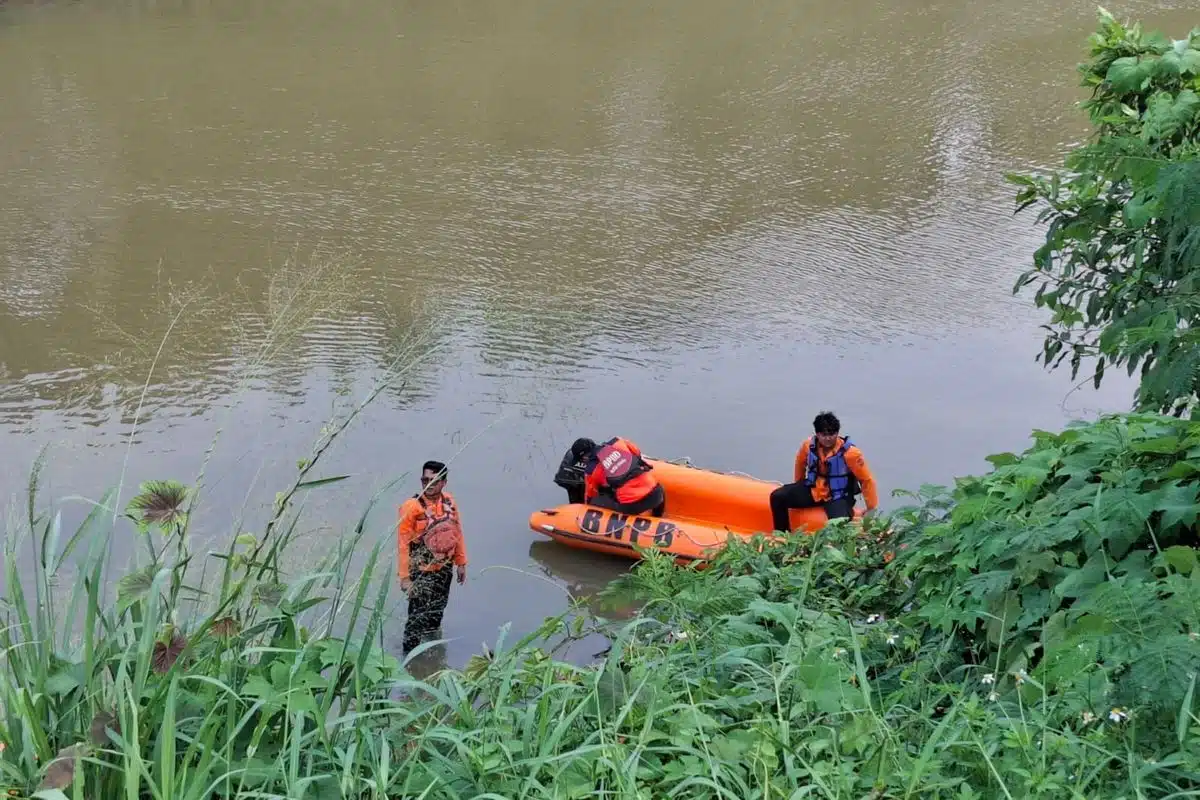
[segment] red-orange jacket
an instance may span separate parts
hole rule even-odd
[[[623,503],[634,503],[644,498],[659,485],[651,470],[633,478],[616,489],[615,494],[617,501]],[[593,463],[585,479],[585,503],[598,495],[601,488],[607,485],[607,479],[603,468],[597,463]],[[623,450],[638,458],[642,456],[640,449],[636,444],[620,437],[615,437],[614,447],[619,450]]]
[[[857,479],[860,485],[867,510],[875,509],[878,504],[878,491],[876,482],[861,450],[855,445],[851,444],[846,450],[844,456],[847,466]],[[815,437],[809,437],[802,444],[796,456],[794,471],[794,481],[799,482],[805,481],[808,455],[811,442],[815,441]],[[812,494],[814,500],[822,502],[829,498],[830,492],[826,479],[818,474]],[[817,445],[818,457],[823,467],[830,456],[839,450],[846,439],[839,436],[834,448],[828,451]]]
[[[422,536],[432,523],[448,519],[459,525],[460,519],[456,502],[448,491],[442,490],[440,498],[425,497],[425,506],[415,497],[408,498],[398,509],[397,539],[398,553],[397,571],[400,578],[405,578],[410,576],[410,548]],[[465,566],[467,562],[464,537],[460,535],[451,562],[456,565]],[[417,565],[421,571],[436,571],[447,565],[447,561],[433,561]]]

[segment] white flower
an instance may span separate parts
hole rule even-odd
[[[984,685],[990,685],[994,684],[995,678],[994,673],[988,673],[983,676],[981,680]]]
[[[898,636],[895,634],[889,634],[886,639],[886,643],[889,645],[895,645],[898,640]]]
[[[1108,714],[1108,719],[1114,723],[1121,723],[1127,720],[1129,716],[1127,711],[1124,708],[1113,707]]]
[[[1028,677],[1027,673],[1023,670],[1019,670],[1013,673],[1014,678],[1016,683],[1019,685],[1025,682]]]
[[[884,617],[880,614],[870,614],[866,620],[866,624],[875,624],[879,622],[883,621]]]
[[[998,700],[999,696],[997,692],[993,691],[988,695],[988,701],[994,702]]]
[[[845,648],[838,647],[833,652],[834,657],[840,658],[846,655],[847,651]]]
[[[679,631],[674,633],[674,638],[678,641],[686,640],[688,637],[687,631]]]
[[[1085,724],[1089,724],[1095,721],[1096,719],[1095,715],[1090,711],[1085,710],[1081,716],[1082,722]]]

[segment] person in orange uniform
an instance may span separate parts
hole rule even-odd
[[[456,566],[458,584],[465,583],[467,561],[458,508],[452,496],[445,488],[448,475],[445,463],[427,460],[423,465],[421,479],[422,491],[405,501],[399,508],[399,518],[397,527],[398,567],[401,588],[408,593],[408,614],[403,636],[403,650],[405,655],[441,626],[451,587],[451,564]]]
[[[796,456],[793,482],[779,487],[770,494],[770,505],[775,531],[790,532],[789,510],[823,505],[829,519],[852,518],[855,500],[861,490],[869,513],[873,513],[879,504],[876,482],[860,449],[847,437],[840,435],[840,421],[832,412],[821,412],[814,419],[814,435],[803,442]]]
[[[615,437],[599,445],[589,438],[579,438],[572,446],[572,452],[584,465],[586,472],[584,498],[586,504],[630,514],[647,514],[660,517],[665,509],[666,496],[663,489],[653,474],[651,466],[645,462],[637,445],[620,437]]]

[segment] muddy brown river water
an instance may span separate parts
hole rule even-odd
[[[529,511],[565,497],[550,481],[559,456],[575,436],[627,435],[652,455],[784,480],[815,412],[830,407],[864,450],[886,493],[986,469],[985,454],[1026,447],[1030,430],[1127,406],[1132,386],[1114,375],[1098,393],[1034,363],[1042,316],[1009,290],[1039,240],[1030,217],[1015,218],[1003,171],[1053,164],[1087,132],[1074,73],[1096,14],[1090,2],[868,0],[768,2],[380,2],[376,0],[0,3],[0,493],[20,503],[33,458],[48,446],[45,498],[98,495],[125,475],[125,498],[146,478],[194,479],[215,436],[197,534],[215,539],[260,526],[276,492],[287,485],[333,410],[364,396],[419,331],[427,356],[401,385],[385,390],[331,451],[319,474],[354,476],[307,498],[304,542],[315,552],[347,525],[384,481],[411,473],[370,521],[383,536],[425,458],[452,459],[450,480],[466,521],[472,579],[453,593],[445,630],[456,663],[509,621],[519,633],[564,606],[564,588],[588,593],[625,566],[547,543],[526,527]],[[1109,9],[1179,37],[1197,21],[1187,2],[1135,2]],[[85,509],[67,501],[68,524]]]

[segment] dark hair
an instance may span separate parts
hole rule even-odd
[[[825,434],[837,434],[840,430],[840,421],[832,412],[826,411],[822,411],[814,418],[813,425],[816,433]]]
[[[590,454],[595,450],[596,444],[591,438],[582,437],[575,440],[571,447],[571,451],[574,457],[578,459]]]
[[[422,467],[422,474],[426,471],[432,471],[436,475],[440,473],[441,479],[444,479],[448,477],[448,471],[445,464],[439,461],[430,460],[425,462]]]

